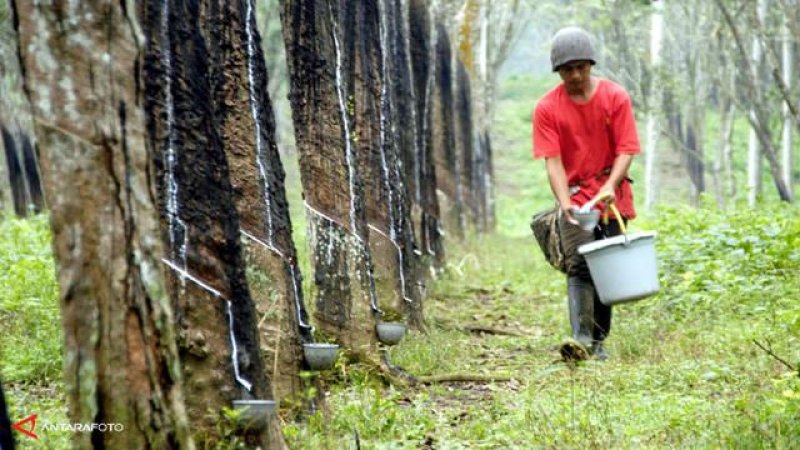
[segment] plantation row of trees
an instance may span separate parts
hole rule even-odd
[[[37,177],[0,184],[1,192],[25,192],[28,197],[10,200],[23,215],[31,203],[42,209],[34,194],[39,172],[51,218],[65,340],[65,380],[70,421],[77,423],[122,423],[125,433],[75,433],[75,448],[186,448],[223,439],[219,411],[236,399],[303,398],[302,345],[324,334],[343,344],[354,358],[370,358],[378,349],[373,327],[386,310],[399,310],[413,328],[424,329],[423,298],[426,275],[444,263],[443,235],[491,230],[493,219],[488,99],[475,108],[473,91],[491,92],[500,55],[487,64],[489,9],[481,9],[482,36],[463,24],[477,3],[466,2],[461,20],[445,22],[445,9],[424,0],[287,0],[271,4],[280,11],[291,108],[312,253],[314,321],[306,309],[300,267],[292,233],[264,52],[257,21],[255,0],[81,2],[68,5],[12,0],[15,46],[10,47],[20,64],[16,89],[26,92],[18,104],[0,110],[3,127],[12,122],[10,111],[30,111],[31,124],[14,125],[18,137],[5,141],[5,155],[22,155],[25,138],[38,149],[38,170],[31,150],[32,172],[12,167],[9,173]],[[238,431],[248,444],[279,448],[283,445],[276,422],[265,430]],[[475,40],[483,50],[483,66],[463,63]],[[508,42],[517,30],[496,20],[492,26]],[[460,48],[450,41],[454,27],[463,29]]]
[[[708,192],[720,207],[737,199],[746,199],[751,206],[764,197],[765,176],[781,200],[793,202],[798,175],[793,131],[799,126],[800,88],[792,81],[798,65],[795,54],[800,37],[800,3],[795,0],[720,0],[697,2],[684,0],[608,1],[564,1],[536,6],[540,16],[553,17],[552,23],[576,22],[588,24],[597,37],[602,51],[601,69],[630,88],[637,109],[644,115],[642,144],[646,155],[645,182],[645,204],[649,209],[669,195],[666,189],[670,177],[690,181],[689,200],[696,205],[700,194]],[[750,129],[747,147],[740,146],[734,134],[738,122],[741,130]],[[678,174],[670,174],[670,167],[680,167]]]

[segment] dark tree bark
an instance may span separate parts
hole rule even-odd
[[[412,191],[408,188],[414,185],[414,173],[405,169],[407,163],[413,168],[416,149],[415,94],[413,88],[407,26],[407,13],[402,0],[383,0],[379,3],[381,12],[382,72],[381,112],[382,116],[381,122],[384,129],[382,142],[384,161],[382,172],[385,196],[388,202],[384,208],[388,213],[386,224],[387,230],[380,237],[371,238],[371,242],[389,241],[392,266],[391,272],[396,283],[395,307],[406,314],[410,327],[424,329],[423,299],[419,288],[422,275],[418,256],[416,252],[416,240],[411,212]]]
[[[21,69],[19,65],[17,38],[14,32],[11,14],[0,14],[0,77],[4,89],[0,97],[0,211],[9,210],[23,217],[31,213],[38,213],[44,209],[44,202],[35,145],[33,125],[30,106],[23,91]]]
[[[367,240],[366,201],[357,150],[356,107],[355,90],[353,72],[358,65],[354,36],[363,33],[355,19],[356,2],[328,0],[285,0],[281,2],[284,36],[290,80],[290,98],[307,213],[317,295],[315,315],[321,331],[336,338],[356,354],[369,351],[375,343],[373,325],[379,311],[375,290],[372,263]]]
[[[459,59],[456,64],[455,95],[455,115],[454,120],[455,124],[456,156],[460,161],[456,166],[456,177],[460,182],[460,195],[458,207],[462,212],[462,223],[469,223],[473,229],[479,229],[480,215],[479,207],[481,168],[480,148],[474,140],[474,126],[472,110],[471,91],[469,75],[463,63]]]
[[[28,196],[21,163],[18,155],[16,142],[11,132],[4,126],[0,125],[1,138],[0,143],[3,147],[4,165],[5,175],[7,182],[7,188],[9,203],[15,214],[23,217],[27,215]]]
[[[673,95],[668,89],[664,94],[665,111],[672,111],[667,114],[667,123],[670,138],[673,143],[679,150],[691,183],[690,202],[697,207],[699,200],[699,195],[705,191],[705,180],[704,176],[705,170],[702,144],[697,140],[695,129],[691,124],[684,124],[683,114],[679,107],[674,104]]]
[[[437,25],[433,96],[432,105],[433,153],[435,162],[436,186],[440,194],[439,199],[446,231],[454,233],[459,239],[463,239],[466,226],[465,207],[465,186],[469,187],[468,180],[463,180],[463,165],[469,156],[462,154],[465,149],[463,137],[456,132],[461,130],[460,124],[456,127],[457,115],[460,120],[460,104],[454,96],[455,84],[453,69],[453,54],[446,28],[442,23]],[[469,133],[470,129],[462,131]]]
[[[169,286],[177,316],[180,356],[185,368],[186,389],[193,394],[187,398],[187,409],[196,437],[209,446],[221,439],[217,413],[236,399],[268,399],[272,397],[271,388],[261,356],[257,326],[257,314],[247,283],[240,239],[240,222],[235,206],[235,196],[218,117],[214,108],[212,77],[208,63],[219,57],[206,46],[203,33],[210,36],[217,32],[206,20],[216,3],[173,0],[140,2],[140,15],[147,40],[144,64],[145,109],[148,121],[148,142],[153,151],[155,177],[158,187],[163,239],[167,248],[166,262],[170,269]],[[280,436],[269,436],[271,430],[246,430],[243,437],[250,446],[270,446],[280,442]]]
[[[483,166],[482,174],[483,178],[482,185],[482,206],[484,226],[484,231],[490,232],[495,230],[496,222],[494,197],[495,199],[494,186],[494,179],[493,154],[490,134],[488,130],[484,130],[481,143],[482,147]]]
[[[164,292],[159,260],[162,254],[153,197],[152,175],[141,107],[141,47],[144,43],[131,2],[80,2],[71,6],[14,0],[13,7],[26,89],[34,112],[36,136],[40,146],[45,190],[50,206],[65,339],[65,380],[69,420],[74,423],[120,423],[125,432],[73,433],[73,448],[177,449],[193,447],[184,407],[182,382],[171,305]]]
[[[9,417],[8,411],[1,383],[0,386],[0,449],[7,450],[14,450],[15,446],[11,428],[11,423]]]
[[[341,21],[339,26],[350,31],[339,34],[345,53],[351,55],[352,63],[346,66],[343,74],[351,92],[353,115],[353,145],[358,166],[358,173],[363,181],[366,219],[369,237],[369,251],[374,260],[375,292],[378,307],[381,311],[391,305],[389,300],[397,297],[394,269],[396,265],[397,254],[389,237],[393,202],[392,171],[388,169],[392,161],[392,144],[394,140],[388,123],[391,105],[384,89],[382,76],[383,60],[381,17],[378,8],[378,0],[365,0],[358,2],[341,2],[342,10],[337,19]]]
[[[437,267],[442,267],[445,257],[441,231],[441,221],[439,203],[437,196],[437,174],[434,156],[434,89],[435,83],[434,76],[436,61],[434,50],[436,39],[429,11],[428,0],[409,0],[409,16],[411,59],[414,86],[416,94],[416,112],[418,137],[417,158],[418,167],[416,201],[419,207],[419,237],[421,252],[433,258],[433,264]]]
[[[369,0],[360,2],[349,2],[344,10],[345,20],[351,17],[354,24],[352,33],[346,33],[343,47],[352,49],[356,64],[350,67],[347,84],[353,86],[353,97],[355,144],[359,173],[363,177],[366,206],[366,215],[369,231],[370,252],[375,262],[376,293],[382,309],[400,307],[401,311],[412,312],[415,316],[412,321],[417,328],[422,325],[421,309],[413,307],[415,292],[407,285],[413,281],[408,251],[403,249],[410,230],[404,230],[403,206],[406,196],[400,176],[396,132],[395,105],[391,90],[389,77],[393,52],[392,25],[389,21],[388,2]]]
[[[25,217],[32,213],[36,214],[44,210],[44,200],[39,172],[38,160],[34,146],[29,136],[19,124],[10,129],[6,128],[0,118],[0,133],[2,137],[0,144],[3,148],[3,154],[6,165],[3,169],[7,173],[8,187],[14,211],[18,216]]]
[[[221,131],[226,155],[231,168],[231,179],[247,252],[249,284],[260,316],[259,329],[263,352],[276,398],[303,394],[303,384],[299,376],[302,360],[302,343],[311,340],[311,331],[304,305],[301,273],[297,261],[284,185],[285,175],[278,151],[272,103],[267,91],[268,77],[256,22],[254,0],[230,1],[209,1],[207,42],[211,52],[210,75],[214,91],[214,105],[217,127]]]

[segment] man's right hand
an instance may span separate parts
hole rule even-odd
[[[579,210],[578,206],[571,204],[561,204],[561,212],[564,218],[570,223],[574,225],[579,225],[579,223],[573,216],[573,212]]]

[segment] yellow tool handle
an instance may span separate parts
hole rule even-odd
[[[613,202],[609,202],[608,206],[612,211],[614,213],[615,217],[619,224],[620,229],[623,234],[627,234],[626,226],[616,206]]]
[[[607,207],[604,211],[603,216],[603,223],[608,226],[608,210],[611,209],[614,214],[615,218],[619,224],[621,232],[624,234],[627,234],[626,226],[615,204],[613,198],[608,202]],[[603,197],[606,199],[610,197]]]

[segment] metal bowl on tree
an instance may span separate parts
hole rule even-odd
[[[406,331],[406,324],[399,322],[381,322],[376,325],[377,336],[380,342],[389,345],[394,345],[400,342],[404,336]]]
[[[306,343],[303,347],[305,360],[311,370],[324,370],[332,368],[337,357],[339,346],[338,344],[324,343]]]
[[[276,414],[276,400],[237,399],[239,400],[233,400],[233,409],[237,412],[236,416],[236,425],[241,429],[254,430],[256,431],[265,429],[270,418]]]

